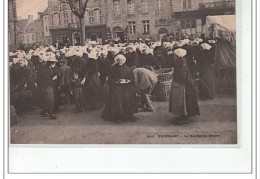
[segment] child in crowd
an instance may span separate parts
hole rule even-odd
[[[79,77],[79,73],[78,72],[74,72],[73,74],[72,85],[72,89],[73,89],[71,93],[75,96],[75,101],[76,107],[75,111],[76,113],[79,112],[83,112],[83,86],[81,84],[82,78]]]

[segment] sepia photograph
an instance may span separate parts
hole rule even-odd
[[[238,142],[237,93],[236,16],[236,0],[230,0],[8,0],[8,24],[9,104],[9,121],[10,144],[184,144],[211,145],[216,144],[237,146]]]

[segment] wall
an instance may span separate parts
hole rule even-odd
[[[124,30],[127,30],[127,25],[129,21],[135,21],[136,25],[136,32],[133,36],[128,33],[129,37],[129,40],[135,40],[138,38],[150,38],[153,40],[158,40],[159,36],[159,29],[161,28],[165,28],[167,29],[169,33],[173,32],[174,26],[173,28],[173,24],[167,23],[168,24],[159,23],[157,22],[161,19],[166,19],[169,23],[171,20],[171,15],[172,11],[171,0],[163,0],[162,3],[163,8],[162,6],[161,12],[157,10],[157,5],[156,0],[149,0],[148,3],[148,13],[143,13],[142,8],[142,0],[135,0],[134,3],[134,14],[128,14],[127,5],[127,0],[120,0],[120,6],[121,12],[118,16],[114,10],[113,0],[108,0],[107,3],[107,26],[110,27],[111,32],[113,33],[113,29],[116,27],[120,27]],[[150,30],[150,34],[144,34],[143,25],[143,21],[145,20],[149,20]]]

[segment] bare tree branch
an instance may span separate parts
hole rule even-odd
[[[72,12],[72,13],[81,18],[82,18],[82,12],[79,10],[81,9],[79,9],[74,5],[73,0],[58,0],[62,3],[64,3],[69,4],[70,8]]]
[[[86,0],[83,6],[83,10],[84,14],[83,12],[84,15],[86,11],[87,4],[89,0]]]

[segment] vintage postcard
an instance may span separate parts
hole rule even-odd
[[[8,0],[9,73],[10,121],[10,144],[17,144],[238,144],[237,98],[236,57],[236,0],[230,0]]]
[[[251,1],[227,0],[7,0],[6,5],[6,25],[6,54],[5,61],[6,93],[5,136],[7,141],[4,155],[8,173],[174,173],[249,173],[253,171],[254,124],[254,91],[253,86],[255,67],[252,54],[253,50],[252,17],[251,13],[253,5]]]

